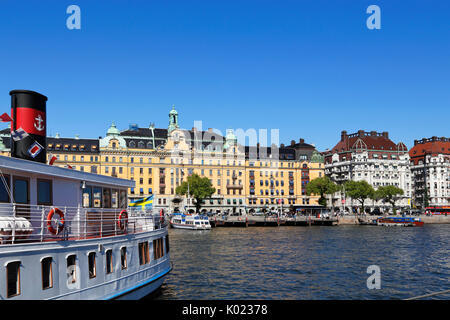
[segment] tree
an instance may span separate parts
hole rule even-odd
[[[381,186],[377,189],[376,193],[376,197],[383,200],[383,201],[391,204],[393,209],[393,213],[396,214],[396,210],[395,203],[400,197],[400,196],[404,194],[404,192],[402,189],[392,185],[388,185],[386,186]]]
[[[320,195],[319,201],[318,201],[320,205],[327,207],[327,202],[325,196],[327,194],[332,194],[338,191],[339,191],[339,186],[337,185],[326,176],[322,177],[321,177],[311,180],[306,186],[306,191],[307,195],[315,194],[316,195]]]
[[[366,199],[373,198],[375,195],[375,191],[373,187],[366,181],[365,180],[357,181],[353,181],[349,180],[351,181],[346,181],[344,185],[345,189],[345,194],[353,199],[354,199],[360,202],[361,206],[361,213],[364,213],[364,204]]]
[[[216,190],[212,185],[210,180],[205,177],[201,178],[198,174],[194,174],[187,177],[187,181],[182,182],[182,184],[176,188],[176,193],[179,195],[187,195],[189,189],[189,196],[194,198],[195,202],[196,212],[199,213],[203,200],[211,197]]]

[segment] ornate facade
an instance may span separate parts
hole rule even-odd
[[[133,180],[137,183],[135,187],[128,190],[130,199],[155,195],[154,205],[171,210],[182,205],[194,209],[193,202],[176,195],[176,188],[190,175],[194,173],[209,179],[216,191],[210,199],[205,200],[203,207],[209,211],[243,212],[245,206],[251,211],[264,209],[268,210],[280,208],[287,209],[294,205],[307,207],[317,205],[318,197],[306,195],[305,186],[311,180],[324,174],[324,160],[321,154],[316,151],[314,146],[306,143],[301,138],[297,143],[293,140],[289,146],[246,146],[240,145],[234,131],[229,129],[224,137],[211,129],[204,131],[193,128],[189,130],[180,129],[178,121],[178,113],[173,106],[169,116],[169,124],[167,129],[157,128],[152,124],[145,129],[131,124],[127,130],[119,131],[113,122],[103,138],[97,139],[63,138],[56,136],[47,138],[47,148],[49,158],[55,155],[57,159],[54,165],[65,166],[70,165],[73,169]],[[3,152],[8,153],[9,128],[0,132],[4,145]]]
[[[341,139],[333,149],[325,152],[325,174],[336,183],[341,184],[348,180],[365,180],[376,189],[381,186],[392,185],[396,186],[404,190],[404,194],[395,205],[406,208],[411,206],[412,187],[408,149],[403,142],[395,143],[389,139],[388,132],[379,133],[374,131],[368,132],[361,130],[356,133],[348,135],[346,131],[341,131]],[[351,199],[344,199],[342,194],[338,193],[333,196],[333,205],[337,207],[346,207],[348,211],[355,209],[359,206],[358,202]],[[377,201],[368,200],[366,208],[371,209],[378,208],[382,210],[388,210],[390,205]]]
[[[440,137],[433,137],[414,141],[414,146],[409,152],[413,186],[413,199],[414,205],[418,208],[423,208],[429,206],[450,206],[450,138]]]

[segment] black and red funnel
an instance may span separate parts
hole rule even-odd
[[[11,124],[11,156],[13,157],[25,159],[39,162],[46,163],[46,105],[47,97],[37,92],[26,90],[14,90],[10,92],[11,98],[11,116],[13,120]]]

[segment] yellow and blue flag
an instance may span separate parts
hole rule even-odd
[[[142,199],[139,199],[134,201],[129,204],[129,207],[137,207],[139,206],[143,209],[141,210],[147,209],[151,209],[153,204],[153,200],[154,196],[153,195]]]

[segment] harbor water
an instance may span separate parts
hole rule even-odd
[[[217,228],[207,231],[195,231],[171,229],[169,233],[171,246],[170,251],[174,267],[156,299],[170,300],[177,299],[199,300],[244,299],[285,300],[324,299],[402,299],[450,289],[450,224],[440,224],[414,228],[401,227],[353,226],[323,227],[261,227],[239,228]],[[368,289],[367,281],[373,272],[368,273],[368,266],[379,266],[381,289]],[[429,299],[450,299],[449,293]]]

